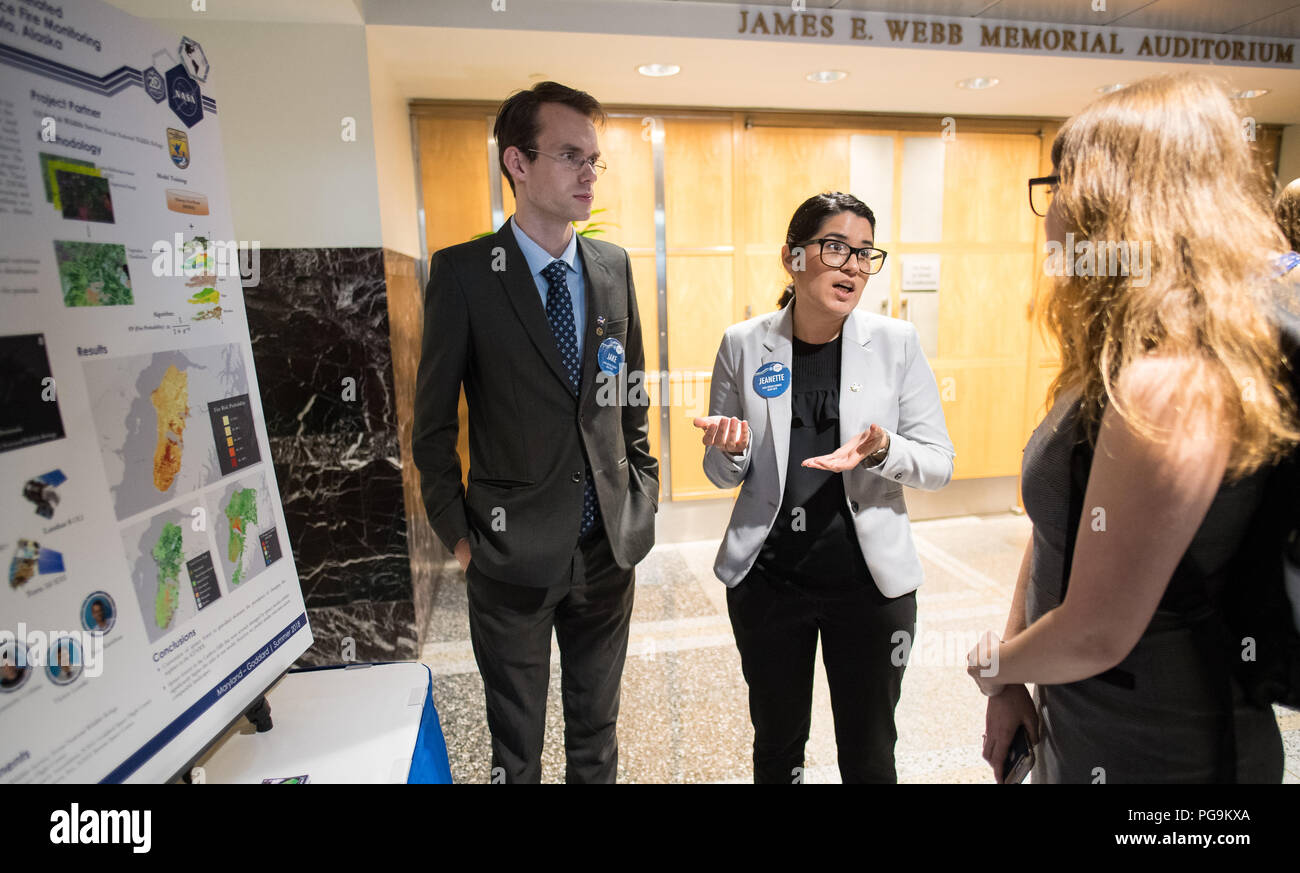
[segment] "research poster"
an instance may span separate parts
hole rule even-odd
[[[96,0],[0,0],[0,487],[0,783],[161,781],[178,772],[312,643],[270,456],[240,283],[257,279],[257,245],[234,236],[226,188],[219,122],[221,58],[209,58],[199,41],[158,28]]]

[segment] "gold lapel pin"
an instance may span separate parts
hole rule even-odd
[[[850,385],[850,391],[855,392],[859,392],[861,387],[859,383],[854,383]]]

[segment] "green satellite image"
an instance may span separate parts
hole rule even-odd
[[[127,305],[134,302],[127,264],[126,252],[123,245],[76,241],[56,241],[54,246],[65,306]]]
[[[231,582],[232,587],[240,584],[244,577],[243,557],[246,543],[246,531],[249,524],[258,524],[258,519],[255,488],[246,488],[235,491],[225,509],[225,513],[229,522],[230,534],[228,548],[228,557],[234,567]]]
[[[179,574],[183,557],[181,527],[168,521],[163,527],[162,532],[152,551],[152,555],[158,566],[158,589],[155,602],[155,620],[159,628],[169,627],[179,602]]]

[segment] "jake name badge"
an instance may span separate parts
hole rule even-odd
[[[772,398],[783,394],[788,388],[790,384],[790,372],[788,367],[778,361],[772,361],[759,368],[755,373],[753,379],[753,386],[756,393],[765,398]]]
[[[617,338],[611,337],[606,339],[600,344],[597,356],[598,364],[601,370],[612,375],[617,375],[624,363],[624,349],[622,344]]]

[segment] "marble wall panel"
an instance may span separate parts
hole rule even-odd
[[[410,406],[422,324],[420,296],[414,259],[377,248],[262,249],[259,286],[245,290],[250,330],[270,442],[291,542],[316,642],[300,661],[311,665],[342,661],[342,639],[352,637],[358,661],[415,658],[445,552],[427,526],[410,457]]]

